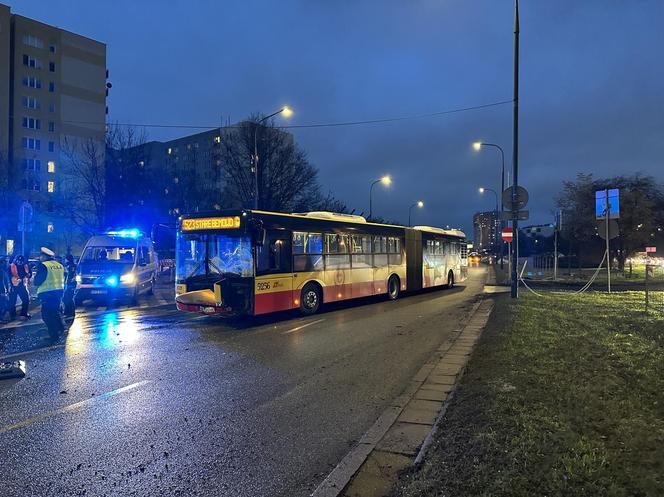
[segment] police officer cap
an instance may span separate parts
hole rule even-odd
[[[54,251],[46,247],[41,247],[41,253],[51,257],[54,257],[55,255]]]

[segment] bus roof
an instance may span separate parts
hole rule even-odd
[[[362,216],[324,211],[316,211],[301,213],[285,213],[248,209],[246,210],[238,209],[196,213],[181,216],[181,219],[210,218],[216,218],[234,216],[238,216],[245,217],[253,214],[259,217],[268,216],[284,219],[285,222],[289,219],[313,222],[320,221],[335,224],[360,225],[356,228],[361,230],[363,226],[368,228],[379,227],[394,229],[407,229],[407,227],[400,225],[377,223],[369,222]],[[457,238],[465,238],[465,234],[459,230],[451,230],[433,227],[423,226],[418,226],[410,229]]]

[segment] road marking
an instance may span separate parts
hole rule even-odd
[[[283,331],[282,334],[287,334],[298,331],[304,328],[321,322],[325,320],[326,319],[321,319],[314,321],[297,327],[286,331]]]
[[[58,409],[34,416],[14,424],[8,425],[4,427],[0,428],[0,435],[16,429],[22,428],[43,420],[54,416],[58,414],[75,410],[90,404],[102,401],[122,393],[132,390],[150,382],[150,380],[143,380],[102,394],[88,399],[64,406]]]

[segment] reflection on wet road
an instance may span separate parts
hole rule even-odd
[[[331,306],[318,315],[305,317],[290,313],[233,321],[181,313],[168,304],[141,308],[93,309],[79,313],[62,339],[52,342],[40,321],[0,331],[0,356],[26,361],[27,378],[0,382],[0,442],[6,449],[0,469],[0,480],[7,495],[304,495],[310,493],[408,383],[414,374],[458,323],[482,290],[483,269],[476,269],[468,282],[450,290],[427,291],[392,302],[378,299]]]

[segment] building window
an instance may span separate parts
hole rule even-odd
[[[42,64],[41,60],[23,53],[23,65],[24,65],[31,68],[40,69],[42,68]]]
[[[221,137],[219,136],[215,136],[214,138],[214,142],[215,144],[219,144],[221,141]]]
[[[22,140],[22,147],[25,149],[36,150],[40,150],[41,142],[39,139],[31,138],[27,137],[23,137]]]
[[[55,84],[52,80],[50,83],[49,81],[48,91],[50,92],[54,92],[55,90]]]
[[[25,170],[36,171],[40,171],[41,167],[41,160],[39,159],[22,159],[22,163],[24,171]]]
[[[48,126],[48,131],[50,132],[54,132],[55,130],[55,122],[51,121],[49,121]]]
[[[40,48],[40,49],[44,47],[43,41],[39,38],[35,36],[31,35],[24,35],[23,38],[23,43],[26,45],[31,46],[36,48]]]
[[[31,185],[30,189],[34,191],[39,191],[41,190],[39,182],[37,180],[33,180],[31,184]]]
[[[56,46],[54,45],[50,45],[49,48],[50,53],[56,53]]]
[[[47,185],[47,189],[48,193],[53,193],[55,190],[55,182],[53,181],[48,181]]]
[[[36,109],[40,109],[40,104],[38,100],[34,97],[28,96],[22,96],[22,104],[24,108]]]
[[[29,117],[25,117],[25,115],[22,119],[22,125],[24,128],[31,129],[41,129],[41,123],[40,119]]]
[[[49,112],[51,113],[55,112],[55,104],[51,102],[50,104],[49,102]]]
[[[25,76],[22,80],[23,85],[27,87],[39,89],[43,86],[42,85],[41,80],[35,77],[31,76]]]
[[[55,162],[53,161],[48,161],[47,164],[47,171],[50,173],[55,173]]]
[[[55,63],[53,62],[49,62],[49,71],[54,73],[55,71]]]
[[[167,148],[167,154],[170,155],[172,154],[172,148],[168,147],[170,148]]]
[[[53,233],[54,231],[54,226],[52,222],[48,222],[47,225],[47,232],[49,233]]]

